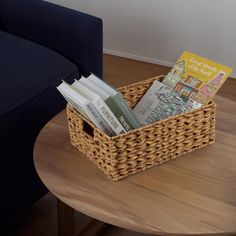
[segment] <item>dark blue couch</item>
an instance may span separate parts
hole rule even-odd
[[[1,222],[1,226],[12,225],[27,207],[46,193],[47,189],[43,185],[37,175],[33,163],[33,148],[36,137],[42,127],[54,116],[65,107],[65,102],[55,88],[60,83],[62,79],[70,82],[81,75],[87,76],[92,72],[102,78],[102,22],[99,18],[39,0],[0,0],[0,146],[0,186],[1,192],[0,197],[1,215],[5,219]]]

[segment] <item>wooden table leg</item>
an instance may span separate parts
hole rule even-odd
[[[70,207],[58,199],[57,200],[57,235],[60,236],[75,236],[75,214],[74,209]]]
[[[76,236],[75,210],[58,199],[57,200],[57,235],[60,236]],[[84,236],[96,236],[101,235],[101,234],[108,226],[108,225],[95,219],[94,219],[86,225],[85,226],[79,234],[79,235]]]
[[[85,226],[81,232],[80,232],[78,236],[97,236],[102,235],[103,231],[105,231],[108,226],[108,224],[106,224],[100,221],[93,219],[89,224]]]

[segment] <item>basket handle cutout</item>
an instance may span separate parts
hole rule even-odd
[[[83,131],[87,134],[92,138],[94,138],[94,130],[92,126],[85,121],[83,121]]]

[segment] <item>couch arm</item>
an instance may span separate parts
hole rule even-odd
[[[103,50],[102,39],[102,19],[70,9],[47,2],[40,0],[0,0],[0,22],[4,30],[11,33],[39,43],[52,49],[60,53],[69,59],[77,65],[81,74],[86,76],[93,72],[102,78],[102,54]]]

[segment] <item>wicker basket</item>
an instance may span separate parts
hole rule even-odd
[[[101,170],[113,180],[117,180],[139,172],[151,167],[155,166],[176,158],[197,149],[213,144],[215,140],[215,113],[216,107],[215,103],[211,102],[206,106],[191,112],[178,115],[142,127],[113,137],[109,137],[96,127],[91,122],[71,108],[68,104],[67,109],[67,113],[71,143],[98,166]],[[163,76],[158,76],[144,81],[126,86],[119,89],[130,106],[134,107],[139,100],[155,80],[161,80]]]

